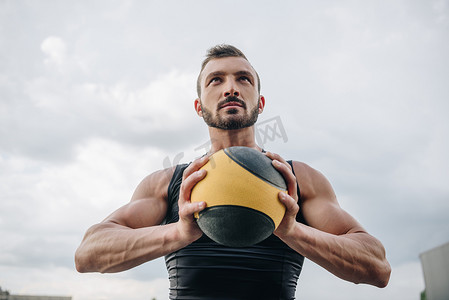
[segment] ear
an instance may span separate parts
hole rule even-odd
[[[259,98],[259,113],[260,115],[263,111],[265,106],[265,100],[264,96],[261,95]]]
[[[198,116],[202,117],[203,116],[202,113],[201,102],[200,98],[196,98],[198,99],[195,99],[194,104],[195,110]]]

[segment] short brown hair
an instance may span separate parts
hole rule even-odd
[[[201,69],[197,79],[197,89],[198,97],[202,96],[201,95],[201,74],[203,70],[207,64],[210,60],[219,58],[228,57],[241,57],[249,62],[243,52],[237,48],[231,45],[225,44],[219,44],[207,50],[206,56],[201,65]],[[258,87],[258,91],[260,94],[260,79],[258,73],[254,70],[256,74]]]

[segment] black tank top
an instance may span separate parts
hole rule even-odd
[[[304,261],[304,257],[289,247],[273,234],[265,240],[251,247],[238,248],[226,247],[214,242],[205,235],[186,247],[165,256],[165,260],[170,282],[170,290],[169,295],[170,299],[244,300],[253,299],[266,300],[283,299],[295,299],[296,286]],[[164,224],[178,222],[178,204],[179,190],[182,179],[182,174],[187,164],[177,166],[168,188],[168,208]],[[301,213],[296,217],[299,222],[305,223]]]

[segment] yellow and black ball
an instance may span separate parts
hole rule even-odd
[[[191,202],[205,201],[207,205],[204,210],[195,215],[198,224],[201,229],[210,239],[225,246],[238,247],[250,246],[262,241],[272,234],[281,221],[285,213],[285,206],[278,200],[278,192],[288,190],[283,176],[272,166],[270,158],[256,150],[246,147],[230,147],[214,153],[210,158],[208,163],[201,168],[207,170],[207,176],[195,185],[191,194]]]

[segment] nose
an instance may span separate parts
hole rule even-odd
[[[240,94],[237,88],[233,83],[229,83],[226,87],[224,93],[224,97],[234,96],[238,97]]]

